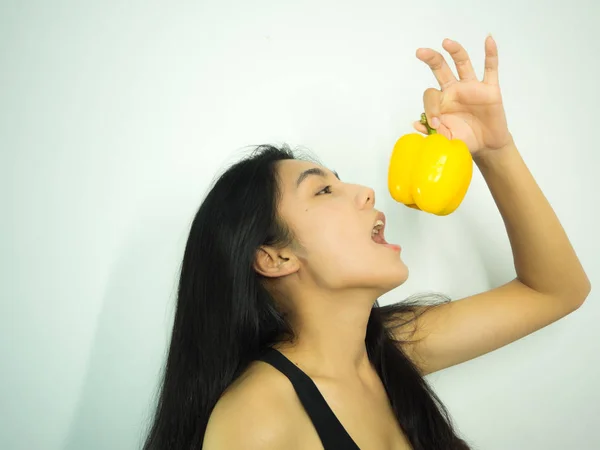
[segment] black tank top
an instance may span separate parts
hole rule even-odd
[[[258,359],[270,364],[288,377],[313,424],[320,438],[325,450],[361,450],[352,439],[328,405],[312,379],[280,352],[273,348],[269,348],[260,355]]]

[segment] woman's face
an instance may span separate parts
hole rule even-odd
[[[284,160],[277,163],[282,195],[279,207],[279,215],[292,230],[302,247],[292,251],[297,260],[298,271],[304,271],[303,275],[318,286],[328,289],[342,289],[363,288],[374,293],[378,296],[402,284],[408,278],[408,269],[401,259],[400,252],[375,242],[372,238],[372,232],[379,211],[374,209],[375,197],[374,191],[367,187],[343,182],[331,171],[308,161]]]

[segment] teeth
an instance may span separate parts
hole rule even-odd
[[[372,231],[372,236],[379,233],[379,232],[383,227],[384,224],[382,220],[377,220]]]

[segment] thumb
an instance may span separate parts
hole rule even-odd
[[[441,113],[440,112],[441,98],[442,94],[441,90],[433,88],[428,88],[424,93],[423,99],[424,103],[425,112],[427,119],[428,123],[432,128],[436,129],[441,125],[440,117]]]

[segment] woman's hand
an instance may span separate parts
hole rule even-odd
[[[431,68],[442,90],[431,88],[424,92],[424,103],[428,124],[450,139],[459,139],[465,142],[473,155],[481,152],[500,149],[512,144],[512,137],[508,129],[498,79],[498,56],[496,43],[489,35],[485,42],[485,69],[483,81],[478,80],[468,55],[464,48],[458,43],[449,39],[443,41],[442,46],[452,56],[460,79],[456,78],[442,55],[433,49],[421,48],[417,50],[416,56]],[[415,122],[414,126],[416,130],[426,134],[426,127],[419,122]]]

